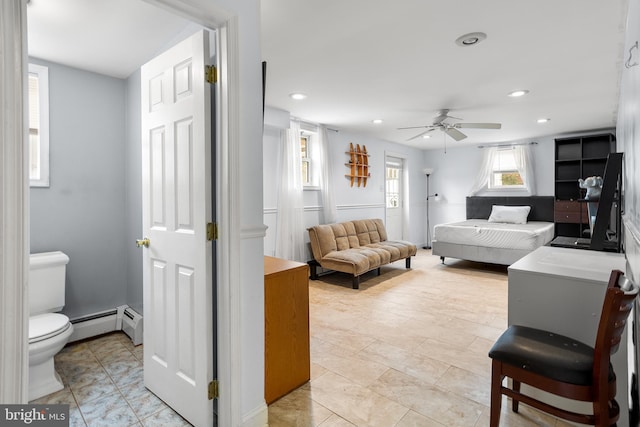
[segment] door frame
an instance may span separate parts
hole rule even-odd
[[[239,44],[238,17],[205,0],[144,0],[149,3],[167,10],[218,32],[217,46],[220,89],[216,101],[216,178],[216,219],[221,226],[217,246],[217,346],[218,380],[223,391],[218,400],[218,425],[241,425],[240,367],[232,356],[240,354],[240,291],[238,286],[233,287],[230,283],[238,283],[240,275],[240,203],[239,151],[240,143],[239,74]],[[21,126],[26,116],[26,73],[28,58],[26,43],[27,37],[26,0],[11,0],[0,5],[7,30],[1,35],[10,37],[13,54],[6,55],[7,73],[3,73],[0,86],[13,89],[6,95],[15,98],[10,108],[1,112],[0,121],[15,124],[0,136],[3,148],[0,152],[1,178],[8,192],[3,198],[11,203],[3,203],[0,215],[2,221],[3,249],[0,253],[0,261],[3,266],[0,281],[7,298],[3,297],[0,334],[6,348],[0,367],[3,378],[0,394],[3,403],[23,403],[27,401],[28,383],[28,344],[27,340],[28,300],[24,291],[28,274],[29,240],[29,183],[26,177],[26,126]]]
[[[410,208],[410,198],[409,177],[408,158],[406,154],[390,151],[385,151],[384,156],[385,184],[385,222],[386,220],[386,161],[387,157],[394,157],[402,160],[403,164],[401,183],[402,198],[403,202],[402,211],[402,238],[405,239],[409,234]]]
[[[215,117],[216,163],[213,168],[216,174],[216,211],[215,218],[220,226],[216,252],[217,307],[214,308],[217,315],[217,372],[220,389],[225,391],[218,397],[218,425],[242,425],[239,367],[231,356],[240,354],[240,302],[239,287],[229,286],[239,281],[240,271],[240,253],[239,249],[240,233],[239,184],[240,156],[239,149],[240,145],[239,84],[238,80],[239,70],[238,24],[237,17],[232,15],[209,2],[201,0],[187,4],[185,0],[144,0],[147,2],[168,10],[191,21],[216,31],[216,57],[219,79],[218,92],[215,98]]]

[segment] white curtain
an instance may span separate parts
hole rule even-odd
[[[473,185],[469,193],[470,197],[488,188],[488,184],[493,165],[497,152],[497,148],[492,147],[490,148],[483,149],[483,156],[482,160],[476,180]]]
[[[523,184],[531,196],[536,194],[534,171],[533,173],[533,158],[530,145],[519,145],[513,147],[514,160],[518,171],[523,180]],[[499,149],[498,147],[484,148],[482,162],[480,166],[478,174],[469,194],[471,196],[475,195],[481,191],[488,189],[489,181]]]
[[[300,131],[299,123],[292,121],[289,129],[281,133],[281,147],[280,180],[278,192],[278,209],[276,231],[275,256],[280,258],[303,262],[305,261],[303,211],[304,213],[301,156]]]
[[[536,195],[535,179],[533,171],[533,158],[530,145],[514,146],[514,157],[517,169],[523,180],[525,186],[530,195]]]
[[[324,126],[320,126],[319,139],[320,181],[320,187],[322,200],[324,224],[329,224],[337,221],[337,212],[332,189],[333,176],[329,153],[328,136],[327,128]]]

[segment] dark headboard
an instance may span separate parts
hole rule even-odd
[[[531,206],[531,210],[528,217],[528,221],[541,221],[554,222],[554,196],[548,196],[510,197],[492,197],[472,196],[466,198],[466,215],[467,219],[488,219],[491,213],[492,205],[521,206]]]

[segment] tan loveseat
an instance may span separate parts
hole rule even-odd
[[[402,259],[406,259],[406,268],[410,268],[411,256],[416,255],[417,249],[414,244],[404,241],[388,241],[384,224],[381,219],[365,219],[331,224],[314,226],[308,229],[312,251],[315,261],[310,262],[311,272],[311,279],[317,279],[316,266],[320,266],[327,269],[353,274],[353,289],[358,289],[360,276],[364,273],[376,269],[380,274],[380,266]]]

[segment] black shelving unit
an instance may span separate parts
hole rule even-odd
[[[593,176],[603,176],[609,153],[615,152],[615,135],[607,133],[555,139],[555,175],[554,188],[556,201],[555,208],[556,236],[582,237],[584,231],[589,229],[588,217],[585,204],[579,202],[584,196],[585,191],[579,188],[578,179]]]

